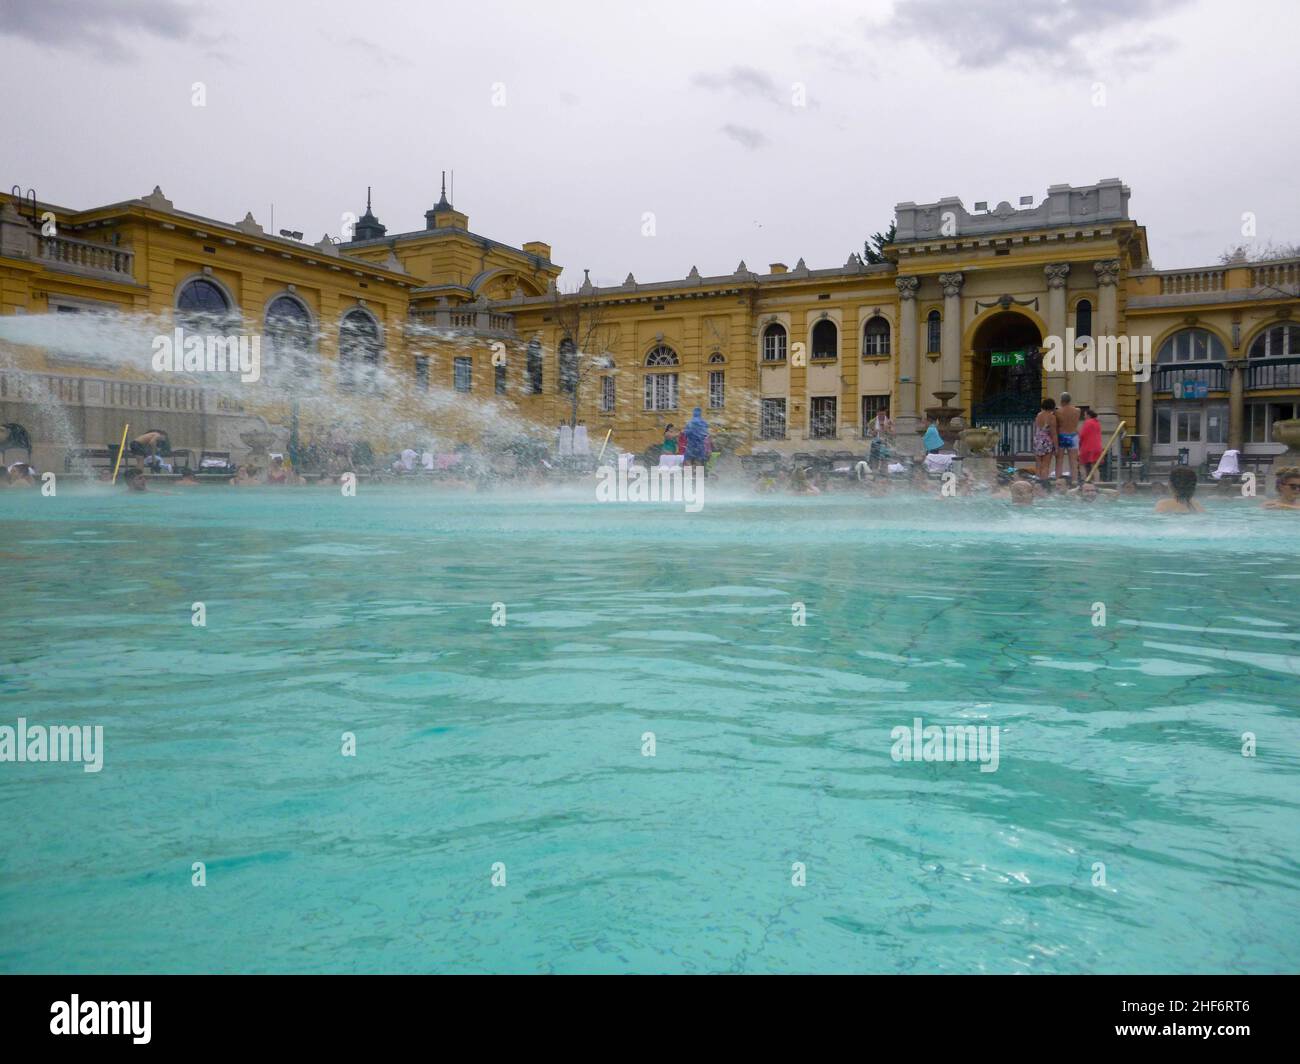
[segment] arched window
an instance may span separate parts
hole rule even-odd
[[[658,345],[647,355],[645,363],[647,367],[666,367],[679,365],[679,360],[677,354],[671,347],[664,345]]]
[[[1290,324],[1281,324],[1268,329],[1256,337],[1249,349],[1249,358],[1267,358],[1300,357],[1300,325]]]
[[[888,321],[877,314],[866,322],[863,332],[863,345],[862,352],[864,356],[881,356],[890,354],[890,329]]]
[[[941,316],[939,310],[931,310],[927,317],[927,353],[938,354],[941,350]]]
[[[763,361],[773,362],[786,360],[787,355],[787,334],[785,329],[781,324],[771,323],[763,330]]]
[[[656,372],[646,374],[644,384],[644,409],[648,411],[659,411],[676,410],[678,403],[678,374],[674,372]],[[646,367],[652,369],[679,366],[678,354],[670,347],[662,344],[650,351],[645,360]]]
[[[710,355],[708,362],[711,364],[721,364],[726,362],[725,356],[720,352],[715,352]]]
[[[338,372],[339,387],[353,388],[355,369],[360,366],[363,372],[363,383],[373,386],[380,361],[381,347],[378,324],[369,314],[356,307],[343,317],[340,328]]]
[[[832,360],[838,357],[838,329],[834,321],[827,319],[821,319],[814,326],[812,333],[812,347],[811,358],[816,359]]]
[[[313,333],[310,315],[303,304],[291,296],[281,295],[272,300],[266,309],[264,329],[270,350],[269,368],[273,371],[287,371],[291,368],[294,375],[301,378],[309,376],[312,368]]]
[[[1160,365],[1194,362],[1221,361],[1225,359],[1225,350],[1221,341],[1212,333],[1204,329],[1190,328],[1177,332],[1165,341],[1157,354],[1156,362]]]
[[[576,345],[571,338],[566,337],[559,343],[558,354],[558,387],[561,394],[573,396],[577,388],[579,375],[579,359]]]
[[[233,308],[230,300],[222,288],[214,282],[203,278],[196,278],[185,283],[177,295],[176,310],[177,322],[184,328],[196,331],[207,330],[216,331],[229,329],[235,322]]]
[[[1076,312],[1075,333],[1076,339],[1092,336],[1092,305],[1090,300],[1082,299],[1076,305]]]
[[[529,394],[539,394],[543,393],[544,371],[542,347],[539,341],[535,339],[530,341],[527,348],[526,365]]]

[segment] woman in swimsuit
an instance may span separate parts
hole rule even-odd
[[[1057,423],[1055,413],[1055,401],[1049,397],[1042,400],[1041,409],[1034,422],[1032,446],[1036,459],[1036,472],[1039,480],[1045,480],[1049,473],[1053,457],[1057,449]]]

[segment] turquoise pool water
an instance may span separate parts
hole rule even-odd
[[[1216,505],[1205,519],[1155,518],[1144,503],[1011,510],[1004,502],[713,497],[698,515],[671,505],[596,505],[587,493],[558,496],[464,495],[363,486],[356,499],[323,490],[198,489],[167,496],[1,493],[0,723],[103,724],[104,770],[68,764],[0,764],[0,971],[342,972],[502,971],[1267,972],[1300,968],[1300,620],[1300,523],[1291,516]],[[977,723],[1001,729],[997,772],[970,763],[893,761],[890,730],[919,717],[927,724]],[[343,731],[356,734],[357,756],[340,756]],[[190,885],[194,861],[206,862],[207,886]],[[206,604],[207,628],[191,625],[193,602]],[[1242,757],[1242,733],[1256,734],[1257,757]],[[1106,604],[1107,626],[1092,626],[1094,602]],[[643,733],[654,732],[656,756],[642,756]],[[806,866],[806,886],[792,886],[793,863]],[[791,624],[793,604],[804,603],[807,626]]]

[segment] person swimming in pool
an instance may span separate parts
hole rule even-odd
[[[1058,448],[1056,454],[1056,475],[1058,479],[1068,474],[1073,484],[1078,482],[1080,469],[1078,428],[1081,416],[1080,408],[1074,405],[1069,392],[1062,392],[1056,412]],[[1068,456],[1068,473],[1063,474],[1063,468],[1067,463]]]
[[[1294,466],[1289,466],[1278,469],[1276,475],[1276,486],[1278,497],[1263,504],[1263,508],[1279,510],[1300,510],[1300,467]]]
[[[1155,507],[1155,513],[1178,513],[1183,514],[1204,512],[1204,507],[1193,498],[1197,484],[1197,473],[1189,466],[1178,465],[1170,471],[1170,483],[1171,497],[1159,499]]]

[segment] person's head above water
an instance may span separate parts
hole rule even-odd
[[[1061,405],[1070,405],[1072,402],[1072,398],[1070,392],[1062,392],[1060,398]]]
[[[1041,406],[1042,411],[1054,411],[1056,407],[1056,402],[1052,398],[1049,397],[1042,399]]]
[[[1011,499],[1014,505],[1032,505],[1035,495],[1034,486],[1027,481],[1019,480],[1010,485]]]
[[[1169,476],[1171,491],[1175,498],[1184,502],[1191,499],[1196,489],[1197,483],[1197,475],[1194,469],[1189,466],[1179,465],[1172,469]]]

